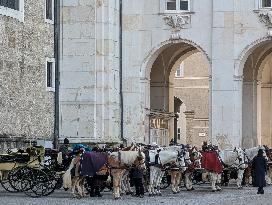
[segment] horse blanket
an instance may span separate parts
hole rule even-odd
[[[93,176],[106,164],[107,160],[107,156],[105,153],[89,152],[84,152],[81,157],[81,175],[84,176]]]
[[[207,151],[202,153],[202,159],[201,163],[202,167],[209,171],[217,173],[221,173],[223,170],[222,164],[221,163],[218,157],[218,153],[214,151]]]

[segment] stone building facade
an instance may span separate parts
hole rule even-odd
[[[249,147],[265,143],[272,146],[271,111],[271,98],[270,59],[272,50],[272,9],[271,0],[187,0],[64,0],[60,2],[60,50],[59,113],[58,125],[60,142],[67,136],[72,142],[152,142],[153,132],[169,140],[174,134],[175,107],[173,105],[173,90],[171,86],[171,74],[176,63],[185,60],[196,53],[201,53],[209,70],[206,74],[205,85],[209,89],[202,93],[206,99],[208,93],[208,105],[203,108],[208,114],[209,122],[203,121],[201,127],[209,127],[208,137],[211,142],[225,148],[236,146]],[[46,91],[46,80],[45,64],[53,67],[53,25],[44,19],[50,12],[45,13],[45,4],[51,1],[14,0],[12,12],[4,6],[0,6],[1,39],[1,97],[1,134],[5,135],[39,137],[52,135],[54,116],[54,93]],[[186,125],[191,126],[199,118],[193,110],[186,110]],[[161,125],[156,126],[156,130],[152,130],[150,118],[155,116]],[[194,130],[190,129],[186,135],[193,136]],[[194,100],[190,100],[185,105],[192,105]]]
[[[266,69],[271,49],[272,22],[271,17],[271,0],[201,0],[130,0],[64,0],[61,9],[63,20],[62,39],[63,57],[61,61],[62,66],[60,110],[61,139],[67,136],[74,140],[113,141],[118,141],[124,138],[129,142],[150,142],[150,115],[153,109],[167,114],[172,113],[169,100],[171,93],[169,77],[174,64],[180,59],[185,59],[197,52],[202,53],[208,65],[209,86],[209,131],[208,136],[211,142],[218,145],[222,148],[237,146],[249,147],[268,142],[271,146],[270,115],[266,111],[270,105],[269,95],[270,81],[262,76]],[[169,126],[169,136],[172,135],[173,126]],[[173,119],[168,119],[171,124]],[[192,116],[193,112],[187,115]]]
[[[173,90],[169,96],[170,108],[175,105],[172,103],[174,102],[173,98],[176,97],[182,102],[178,111],[179,116],[177,120],[177,142],[184,144],[192,144],[198,147],[201,147],[203,141],[209,141],[209,105],[210,107],[209,98],[209,65],[204,55],[199,52],[197,52],[182,61],[178,60],[173,67],[169,77],[170,79],[170,84],[169,89]]]
[[[54,33],[53,8],[48,6],[49,15],[46,15],[46,5],[44,0],[12,0],[8,1],[1,1],[0,8],[0,90],[0,149],[3,150],[6,146],[19,147],[25,143],[37,139],[48,139],[53,140],[54,126]],[[46,67],[48,63],[50,68]]]

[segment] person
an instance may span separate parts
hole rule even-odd
[[[60,152],[62,153],[62,163],[64,167],[68,167],[70,164],[69,153],[70,155],[70,144],[68,139],[66,138],[65,137],[63,145],[60,146],[59,151]]]
[[[263,155],[263,150],[261,149],[259,149],[257,156],[255,156],[252,162],[252,168],[254,171],[254,178],[255,176],[254,185],[258,187],[258,191],[257,194],[264,194],[264,192],[263,188],[266,184],[265,177],[267,170],[266,160],[264,156]]]
[[[140,165],[140,163],[141,159],[138,159],[138,164],[136,163],[132,169],[132,176],[133,182],[135,186],[136,193],[135,196],[142,198],[144,197],[144,189],[143,180],[144,174],[144,170]]]

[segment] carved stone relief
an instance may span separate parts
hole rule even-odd
[[[175,14],[173,15],[168,15],[163,17],[164,20],[166,24],[173,28],[175,32],[176,31],[180,31],[182,29],[187,28],[190,23],[190,15]]]

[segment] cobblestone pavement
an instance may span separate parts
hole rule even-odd
[[[152,205],[161,205],[165,204],[170,205],[230,205],[234,204],[237,205],[272,205],[272,186],[266,187],[264,195],[256,195],[256,188],[250,187],[245,187],[241,190],[238,190],[234,187],[224,187],[221,192],[211,192],[210,188],[206,186],[195,186],[196,190],[189,192],[183,189],[180,194],[172,194],[169,188],[167,190],[163,190],[163,195],[156,197],[151,197],[145,196],[145,198],[138,198],[130,196],[125,196],[119,200],[113,200],[110,192],[103,192],[103,198],[91,198],[87,197],[83,199],[75,199],[71,198],[70,193],[63,190],[57,190],[51,195],[47,197],[39,198],[31,198],[24,195],[24,193],[9,193],[0,188],[0,205],[76,205],[126,205],[124,204],[135,205],[145,204]]]

